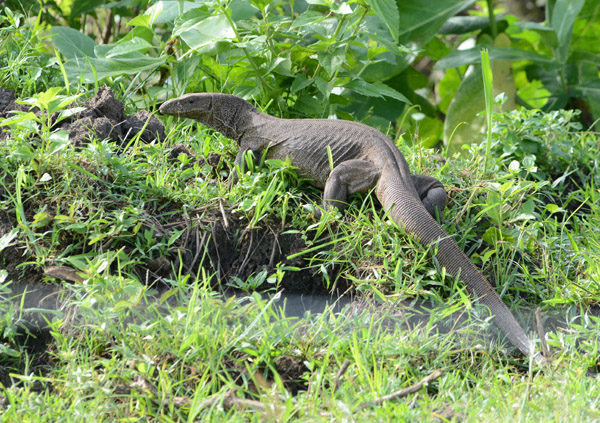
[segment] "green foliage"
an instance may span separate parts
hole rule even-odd
[[[339,4],[328,1],[264,3],[236,0],[227,3],[216,1],[198,3],[157,1],[144,13],[130,20],[128,25],[133,28],[127,35],[113,34],[114,43],[99,44],[80,32],[66,27],[53,27],[51,32],[55,45],[65,57],[66,79],[72,82],[97,83],[107,79],[124,82],[129,92],[135,92],[140,86],[152,84],[157,71],[161,73],[159,85],[151,88],[152,96],[165,97],[186,91],[221,91],[258,99],[261,104],[269,105],[277,113],[317,116],[337,115],[346,119],[351,112],[361,119],[374,114],[374,123],[386,126],[400,117],[407,103],[414,102],[426,113],[428,119],[434,119],[435,111],[429,100],[416,93],[421,86],[414,86],[409,66],[417,57],[414,48],[404,48],[402,44],[424,45],[433,38],[446,19],[472,4],[473,0],[447,0],[439,4],[423,7],[422,2],[384,0]],[[87,9],[75,2],[69,16]],[[165,40],[164,25],[172,29],[171,41]],[[438,138],[439,128],[432,132],[434,142]],[[134,74],[138,80],[128,82]],[[177,38],[183,42],[175,45]],[[429,123],[431,129],[438,127]]]
[[[584,1],[556,0],[549,3],[546,9],[546,23],[520,22],[513,16],[504,17],[504,32],[491,37],[483,32],[479,34],[476,46],[451,52],[435,64],[434,69],[445,70],[469,65],[480,66],[480,47],[485,47],[489,50],[490,60],[507,66],[504,71],[499,68],[493,70],[503,78],[514,78],[514,85],[495,89],[496,95],[503,91],[507,96],[528,107],[542,107],[546,111],[567,108],[583,109],[582,121],[588,126],[594,124],[600,116],[600,92],[598,67],[600,63],[594,43],[572,43],[571,40],[580,40],[588,30],[600,28],[600,3],[596,0],[589,0],[584,12]],[[483,123],[472,124],[483,105],[479,100],[474,107],[472,101],[481,95],[481,82],[472,81],[471,72],[463,80],[446,119],[445,139],[447,143],[457,123],[461,121],[469,122],[471,126],[462,128],[454,139],[454,147],[471,142],[478,134]],[[516,106],[512,103],[503,110],[510,110]],[[470,95],[459,95],[461,91],[467,91]],[[462,32],[460,28],[454,28],[458,33]],[[502,40],[507,34],[511,38]]]
[[[578,134],[581,129],[581,124],[573,120],[579,115],[579,111],[569,111],[563,110],[546,113],[536,110],[520,110],[495,115],[496,125],[493,132],[495,141],[492,153],[497,160],[507,163],[516,162],[517,169],[523,177],[528,177],[540,181],[552,181],[554,186],[563,190],[570,174],[578,177],[579,183],[586,184],[590,182],[592,178],[599,176],[594,162],[595,155],[594,150],[595,140],[591,137]]]
[[[441,137],[447,142],[453,133],[453,147],[476,140],[483,122],[477,116],[484,107],[482,85],[478,67],[480,46],[488,47],[496,80],[495,95],[504,92],[508,98],[502,109],[510,110],[521,104],[552,110],[568,107],[583,108],[582,120],[589,126],[598,118],[598,64],[596,47],[587,37],[600,26],[597,0],[580,1],[558,0],[548,5],[546,24],[520,22],[510,14],[496,19],[492,0],[478,12],[471,10],[467,16],[453,16],[473,5],[473,0],[446,0],[432,4],[415,0],[401,1],[385,0],[339,3],[322,0],[307,2],[254,2],[247,0],[192,2],[158,1],[146,9],[146,1],[132,2],[130,10],[121,3],[99,3],[80,0],[58,5],[51,2],[41,12],[47,22],[68,22],[70,27],[53,26],[50,32],[53,42],[64,58],[46,56],[57,66],[62,67],[65,85],[109,81],[148,103],[187,91],[222,91],[253,99],[274,114],[290,116],[333,117],[362,120],[387,131],[391,122],[413,134],[417,142],[433,147]],[[428,80],[420,62],[436,61],[435,69],[447,70],[439,84]],[[453,51],[455,47],[474,37],[478,40],[475,47]],[[127,18],[127,31],[116,21]],[[443,130],[439,112],[447,114]],[[101,21],[100,32],[92,25]]]
[[[15,90],[25,96],[36,94],[39,90],[44,90],[53,83],[60,81],[56,71],[57,64],[54,56],[49,54],[44,44],[47,39],[46,29],[39,18],[29,18],[22,14],[14,12],[9,8],[2,8],[0,15],[0,87]]]

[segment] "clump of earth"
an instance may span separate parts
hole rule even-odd
[[[145,110],[139,110],[135,115],[126,115],[123,103],[115,97],[114,93],[108,87],[101,87],[95,96],[84,102],[80,105],[84,110],[59,122],[53,126],[53,129],[62,129],[66,130],[72,143],[77,146],[87,143],[93,137],[104,140],[111,140],[121,145],[129,141],[139,134],[144,142],[152,142],[156,140],[165,138],[164,126],[155,116]],[[15,111],[40,113],[39,109],[33,108],[28,104],[18,103],[13,90],[0,89],[0,118],[9,118]],[[0,139],[6,139],[10,133],[6,131],[0,133]],[[56,122],[58,113],[52,116],[51,121]]]

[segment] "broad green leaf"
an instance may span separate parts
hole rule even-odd
[[[151,22],[152,18],[151,16],[147,14],[142,14],[144,15],[139,15],[135,17],[128,22],[127,21],[127,26],[138,27],[142,27],[150,29],[152,27],[152,23]]]
[[[245,48],[248,53],[257,55],[261,53],[265,49],[265,45],[267,42],[267,37],[264,35],[255,37],[251,38],[250,37],[247,41],[239,43],[235,43],[236,47],[241,48]]]
[[[450,103],[444,125],[444,142],[449,143],[449,147],[454,151],[459,150],[462,145],[480,141],[485,125],[485,115],[480,113],[485,109],[484,91],[481,66],[478,64],[469,69],[456,94]],[[512,73],[512,65],[510,61],[504,60],[492,60],[491,66],[494,78],[493,91],[494,97],[505,92],[507,99],[502,106],[502,110],[511,110],[516,108],[516,89]],[[510,38],[502,32],[496,39],[494,48],[507,48],[510,44]]]
[[[532,108],[536,108],[540,109],[544,107],[547,102],[548,97],[550,96],[550,92],[543,87],[542,81],[538,80],[534,80],[527,83],[519,88],[517,93],[519,98],[524,101]]]
[[[235,33],[229,24],[228,20],[224,15],[220,15],[204,17],[198,15],[196,19],[190,19],[174,29],[173,35],[180,34],[181,37],[192,50],[197,50],[210,44],[217,41],[233,40],[235,37]]]
[[[94,50],[96,44],[94,40],[78,31],[67,27],[55,27],[50,30],[53,42],[59,51],[68,59],[88,57],[96,57]]]
[[[414,105],[418,106],[418,111],[428,117],[436,118],[436,108],[424,97],[416,92],[416,91],[428,86],[429,82],[427,76],[411,67],[409,67],[398,75],[385,81],[385,85],[386,85],[405,95],[408,100]]]
[[[440,100],[439,101],[438,106],[441,112],[447,115],[450,103],[452,100],[462,81],[462,71],[457,68],[450,68],[445,71],[444,75],[437,85],[437,94]]]
[[[578,18],[588,21],[600,22],[600,17],[599,10],[596,8],[600,7],[600,3],[599,0],[586,0],[582,10],[578,16]]]
[[[311,79],[306,78],[306,76],[302,74],[298,74],[292,83],[290,91],[291,93],[295,93],[305,88],[313,83],[313,80]]]
[[[410,42],[414,42],[420,45],[427,43],[439,30],[446,22],[450,18],[473,4],[476,0],[439,0],[435,1],[413,0],[397,0],[400,24],[399,25],[398,41],[401,45]]]
[[[367,16],[364,21],[365,32],[364,36],[363,44],[367,45],[371,42],[368,38],[374,40],[380,45],[389,50],[376,56],[374,60],[370,60],[370,62],[365,69],[361,71],[361,76],[364,80],[372,82],[383,81],[388,79],[397,75],[409,66],[410,62],[416,57],[416,54],[407,53],[408,50],[396,44],[380,19],[374,16]],[[359,47],[354,44],[352,49],[357,57],[368,57],[368,50],[364,47]]]
[[[52,105],[55,101],[56,102],[60,92],[62,89],[59,87],[49,87],[46,91],[40,92],[29,99],[22,100],[29,104],[36,105],[44,109],[49,109],[53,109]],[[51,113],[54,111],[52,110]]]
[[[485,121],[484,115],[479,113],[485,109],[481,69],[480,65],[474,65],[466,74],[461,83],[448,108],[448,112],[444,124],[444,143],[449,145],[452,150],[459,150],[462,145],[480,141],[482,131]]]
[[[348,2],[342,1],[333,3],[331,8],[332,12],[336,14],[337,15],[348,15],[353,13],[353,11]]]
[[[26,160],[32,160],[36,155],[36,154],[31,148],[27,146],[23,146],[18,148],[12,152],[12,156],[19,159]]]
[[[543,65],[553,65],[555,62],[540,54],[512,47],[507,48],[491,46],[487,46],[491,60],[508,60],[512,61],[527,60]],[[480,56],[480,45],[473,48],[464,50],[457,50],[452,52],[435,64],[434,69],[438,70],[457,67],[464,65],[479,64],[481,59]]]
[[[587,103],[593,116],[597,118],[600,114],[600,80],[595,80],[597,81],[592,81],[581,87],[580,88],[584,94],[586,103]],[[600,127],[600,123],[597,119],[591,129],[597,131]]]
[[[348,83],[345,87],[359,94],[370,97],[380,97],[387,96],[406,103],[411,104],[409,100],[405,96],[394,89],[381,82],[369,83],[362,80],[355,80]]]
[[[69,133],[65,130],[61,129],[51,134],[49,138],[51,142],[49,150],[49,154],[54,154],[65,148],[65,147],[69,145]]]
[[[189,11],[178,17],[175,22],[175,25],[172,32],[172,37],[178,36],[193,29],[207,19],[213,15],[208,11],[200,8],[196,8]]]
[[[296,101],[294,105],[294,109],[308,116],[318,116],[322,114],[324,110],[325,103],[323,101],[319,101],[316,97],[309,95],[301,95]]]
[[[418,140],[420,145],[425,148],[431,148],[435,146],[443,137],[443,123],[439,119],[426,116],[423,119],[418,121],[415,125],[416,128],[418,128]]]
[[[351,93],[351,100],[348,105],[341,110],[336,111],[339,117],[348,120],[358,120],[373,127],[379,128],[385,131],[389,128],[390,123],[396,121],[406,109],[407,103],[403,102],[387,97],[380,97],[364,96],[353,91]]]
[[[15,114],[5,119],[0,119],[0,126],[6,126],[26,121],[33,120],[37,120],[36,115],[32,112],[16,112]]]
[[[423,47],[423,48],[427,56],[436,62],[440,60],[451,52],[450,46],[448,46],[438,38],[434,38]]]
[[[545,89],[552,93],[552,97],[551,102],[555,102],[555,106],[551,108],[561,108],[565,106],[567,98],[566,99],[567,92],[565,91],[566,87],[560,82],[560,78],[557,70],[555,69],[548,70],[544,67],[536,64],[533,64],[525,68],[528,81],[538,80],[542,81]],[[545,107],[550,107],[549,105]]]
[[[332,52],[324,51],[318,52],[317,57],[320,64],[331,78],[344,62],[345,56],[345,50],[343,47],[339,47]]]
[[[582,16],[585,12],[585,5],[584,7],[584,11],[579,15],[574,24],[573,29],[573,38],[571,44],[572,51],[586,51],[600,56],[600,43],[597,41],[600,40],[600,13],[596,21],[592,22],[585,20]],[[600,0],[595,0],[599,2],[598,6],[599,12],[600,10]]]
[[[21,100],[18,100],[23,103],[38,107],[45,110],[50,114],[62,109],[80,97],[83,94],[78,94],[70,96],[64,96],[58,94],[63,89],[59,87],[52,87],[47,90],[39,93],[30,98]]]
[[[521,23],[517,23],[517,26],[523,30],[527,30],[532,31],[539,35],[547,46],[549,48],[554,48],[558,46],[558,40],[556,32],[551,28],[541,23],[533,22],[525,22]],[[521,36],[521,34],[518,35]]]
[[[59,122],[67,118],[76,114],[84,111],[88,109],[84,107],[75,107],[59,111],[59,115],[55,122]]]
[[[153,29],[153,27],[157,20],[159,16],[163,14],[163,8],[164,4],[160,3],[154,8],[150,8],[144,15],[148,17],[148,22],[147,20],[148,25],[147,28],[149,29]],[[177,7],[181,6],[182,1],[179,1]],[[140,25],[143,26],[145,25]]]
[[[202,7],[202,4],[189,1],[182,1],[183,9],[181,14],[179,9],[181,2],[178,0],[171,0],[169,1],[157,1],[146,11],[146,15],[155,16],[154,24],[171,23],[188,11]]]
[[[387,50],[370,59],[369,63],[366,68],[362,70],[360,75],[365,81],[374,82],[388,80],[403,71],[416,58],[416,51],[407,49],[402,46],[398,46],[394,41],[386,28],[381,21],[375,16],[367,16],[364,21],[364,26],[366,30],[363,36],[363,45],[367,45],[372,42],[371,40],[377,41],[378,45],[384,46]],[[368,49],[365,47],[360,47],[355,44],[351,47],[356,57],[368,57]]]
[[[438,32],[441,34],[463,34],[485,28],[489,26],[489,18],[481,16],[453,16],[445,22]]]
[[[234,0],[229,3],[229,9],[231,12],[231,19],[235,22],[242,20],[250,19],[258,13],[259,9],[252,5],[250,1],[246,0]]]
[[[59,96],[51,101],[48,105],[48,112],[51,114],[63,109],[70,104],[79,98],[83,94],[77,94],[69,96]]]
[[[488,243],[494,245],[501,241],[513,244],[515,243],[515,238],[511,235],[506,232],[502,231],[495,227],[491,227],[486,230],[486,232],[482,235],[482,239]]]
[[[77,80],[81,76],[84,82],[89,83],[95,82],[94,72],[91,68],[95,69],[97,79],[101,80],[108,77],[116,77],[125,74],[134,75],[140,72],[151,70],[163,64],[167,58],[164,57],[154,58],[146,56],[138,52],[134,52],[126,57],[122,57],[106,59],[91,58],[86,60],[77,58],[70,60],[65,63],[65,67],[67,74],[71,77],[75,76]]]
[[[144,53],[150,49],[157,48],[145,40],[140,38],[133,38],[132,40],[117,44],[97,45],[95,49],[96,56],[95,57],[108,59],[113,57],[124,56],[137,51]]]
[[[154,37],[154,33],[151,29],[143,27],[133,27],[124,37],[120,38],[116,44],[123,44],[137,38],[145,41],[150,44],[152,44]]]
[[[317,76],[314,81],[317,88],[324,98],[329,98],[330,95],[332,90],[333,86],[332,82],[329,82],[319,76]]]
[[[108,9],[113,8],[130,7],[133,5],[137,4],[139,0],[122,0],[115,2],[106,4],[105,3],[103,7]]]
[[[575,19],[581,10],[586,0],[557,0],[552,11],[551,25],[557,35],[559,45],[564,45],[567,41],[567,39],[571,33]]]
[[[600,99],[600,79],[598,79],[593,81],[589,81],[579,84],[571,86],[572,90],[577,93],[581,93],[583,95],[590,95]]]
[[[78,17],[82,15],[87,14],[90,12],[94,11],[95,8],[103,7],[102,2],[98,2],[97,0],[74,0],[71,5],[71,14],[70,12],[71,17]]]
[[[381,21],[384,22],[393,38],[398,43],[400,17],[399,16],[398,7],[395,0],[366,0],[367,5],[372,8]]]
[[[317,22],[322,20],[327,19],[327,16],[321,13],[316,11],[308,10],[296,18],[291,24],[290,29],[293,29]]]

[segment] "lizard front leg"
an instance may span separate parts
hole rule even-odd
[[[247,152],[251,152],[253,156],[254,160],[261,157],[262,151],[260,148],[254,147],[250,147],[246,148],[241,148],[238,152],[234,161],[234,167],[230,175],[230,187],[237,183],[238,179],[238,172],[241,174],[245,173],[247,169],[246,166],[246,161],[245,157]]]

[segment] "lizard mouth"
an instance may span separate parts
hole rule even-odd
[[[171,100],[167,100],[167,101],[163,103],[159,106],[158,111],[161,114],[171,114],[176,113],[176,112],[172,106],[173,105],[173,101]]]

